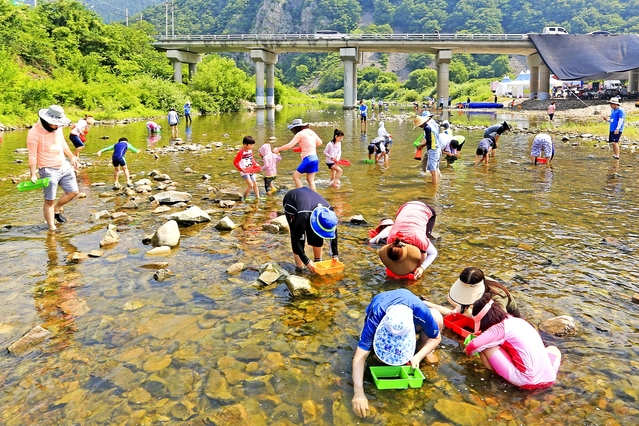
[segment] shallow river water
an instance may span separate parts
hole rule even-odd
[[[79,171],[78,181],[87,198],[73,200],[66,208],[67,223],[51,234],[43,227],[41,192],[19,193],[9,179],[0,182],[0,345],[4,349],[38,324],[54,335],[22,355],[0,353],[0,424],[90,425],[97,424],[300,424],[329,425],[364,424],[635,425],[639,416],[639,306],[630,300],[639,289],[639,269],[636,264],[639,173],[636,154],[623,150],[620,163],[613,162],[610,150],[577,141],[556,141],[557,153],[552,166],[529,165],[531,134],[504,135],[490,167],[472,167],[480,132],[459,132],[468,136],[462,159],[450,166],[442,164],[442,180],[438,192],[420,172],[410,144],[418,135],[407,116],[396,110],[385,126],[395,139],[389,166],[363,163],[367,141],[376,136],[377,122],[373,120],[364,136],[354,115],[339,110],[313,111],[290,109],[275,113],[274,121],[248,113],[196,118],[187,135],[182,124],[180,136],[203,145],[222,141],[223,147],[195,152],[126,154],[135,182],[154,170],[169,174],[180,190],[193,194],[192,204],[213,212],[211,223],[182,228],[180,245],[167,256],[150,257],[142,240],[165,222],[142,197],[137,210],[124,210],[129,216],[113,221],[88,222],[91,211],[120,211],[126,199],[111,189],[113,171],[108,153],[98,159],[94,153],[125,135],[137,149],[168,146],[168,134],[157,141],[147,139],[144,123],[93,127],[83,157],[94,164]],[[421,365],[426,378],[422,389],[377,390],[368,372],[364,382],[373,414],[364,421],[351,414],[351,362],[368,302],[378,292],[403,287],[442,304],[451,285],[465,266],[476,266],[510,287],[526,319],[534,325],[559,314],[575,317],[577,333],[563,338],[541,333],[546,344],[557,345],[564,355],[555,386],[532,392],[515,388],[482,367],[477,358],[464,356],[458,336],[446,329],[436,365]],[[279,213],[284,189],[262,202],[249,201],[222,211],[203,183],[204,173],[218,186],[243,190],[244,184],[232,166],[233,150],[248,133],[261,142],[273,134],[281,145],[292,137],[285,125],[298,116],[310,122],[326,143],[336,126],[344,130],[343,157],[350,160],[339,189],[328,187],[326,166],[317,174],[318,191],[333,205],[341,218],[362,213],[369,225],[340,224],[340,258],[346,265],[343,275],[309,276],[319,295],[313,298],[292,299],[283,283],[264,287],[256,283],[260,265],[273,261],[294,272],[288,235],[262,232],[262,224]],[[418,199],[436,208],[439,256],[419,284],[387,278],[374,248],[365,243],[368,231],[406,201]],[[26,155],[13,152],[25,146],[26,132],[4,133],[0,146],[0,179],[27,173]],[[104,249],[104,256],[75,263],[67,259],[73,253],[97,250],[107,224],[117,223],[121,242]],[[486,125],[505,119],[520,127],[538,124],[510,114],[472,115],[453,113],[452,123]],[[298,165],[299,154],[284,152],[276,184],[292,186],[291,170]],[[163,282],[153,279],[156,262],[167,262],[173,275]],[[226,214],[240,227],[221,233],[213,226]],[[226,269],[237,261],[248,265],[240,275],[228,275]]]

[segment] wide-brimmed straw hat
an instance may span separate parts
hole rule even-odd
[[[459,279],[457,279],[450,289],[448,296],[450,300],[459,305],[469,306],[473,304],[482,297],[485,291],[484,279],[475,284],[469,284],[465,283]]]
[[[413,119],[413,130],[418,127],[420,127],[429,120],[432,116],[431,112],[427,112],[426,115],[418,116]]]
[[[379,251],[379,257],[382,262],[390,271],[399,276],[403,276],[413,272],[419,266],[421,259],[421,253],[419,249],[411,244],[399,243],[399,245],[402,249],[402,254],[398,260],[393,260],[388,257],[388,252],[394,244],[388,244],[382,247]]]
[[[64,112],[63,108],[57,105],[52,105],[48,108],[40,109],[38,114],[41,119],[52,125],[65,126],[69,124],[71,120],[67,118]]]
[[[614,97],[609,100],[609,104],[612,104],[621,105],[620,103],[620,99],[618,97]]]
[[[405,305],[400,304],[390,306],[386,311],[386,313],[376,330],[373,342],[373,346],[375,353],[380,360],[386,364],[394,366],[398,366],[403,365],[409,362],[415,353],[416,343],[415,329],[412,309]]]
[[[294,119],[291,124],[287,126],[289,130],[290,129],[293,129],[297,127],[301,127],[309,125],[307,124],[309,123],[304,123],[302,119]]]
[[[334,212],[328,208],[320,205],[313,210],[310,219],[310,224],[313,231],[319,236],[324,239],[334,239],[336,235],[336,230],[338,222],[338,218]]]

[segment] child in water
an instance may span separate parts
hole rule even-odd
[[[340,178],[344,172],[337,163],[341,158],[341,141],[344,136],[344,132],[338,129],[335,129],[333,138],[327,145],[324,151],[326,158],[326,164],[330,171],[330,186],[338,187],[341,185]]]
[[[264,175],[264,181],[265,193],[270,194],[275,193],[277,189],[273,182],[277,176],[277,164],[282,158],[280,154],[274,154],[270,143],[276,141],[276,137],[271,136],[266,143],[265,143],[260,147],[259,152],[263,160],[263,164],[262,171]]]
[[[252,149],[255,142],[254,138],[251,136],[245,136],[243,139],[242,146],[235,158],[233,163],[238,170],[239,170],[242,177],[245,181],[247,185],[244,195],[244,199],[246,200],[252,189],[253,190],[257,199],[259,199],[259,190],[254,173],[255,172],[247,172],[246,170],[258,164],[254,162]]]
[[[101,156],[102,152],[113,150],[112,161],[114,168],[114,188],[120,189],[119,178],[120,169],[124,173],[126,180],[126,184],[128,187],[132,187],[129,171],[125,159],[125,155],[128,149],[137,154],[139,150],[128,143],[128,139],[124,137],[121,137],[116,144],[104,148],[98,151],[96,155]]]

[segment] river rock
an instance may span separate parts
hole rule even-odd
[[[282,233],[289,233],[290,231],[290,227],[288,222],[285,216],[281,215],[276,218],[271,220],[270,223],[275,224],[279,227],[279,232]]]
[[[123,306],[123,310],[128,311],[133,311],[141,308],[145,306],[143,303],[139,301],[127,301]]]
[[[135,182],[134,185],[135,186],[149,185],[149,187],[152,183],[152,181],[150,179],[144,178]]]
[[[119,242],[119,236],[116,230],[117,228],[118,227],[112,224],[108,224],[107,230],[104,236],[100,242],[100,247],[104,247],[110,245],[115,244]]]
[[[346,222],[356,225],[365,224],[367,224],[367,222],[363,216],[364,215],[359,214],[358,215],[354,215],[346,219]]]
[[[166,255],[170,253],[171,252],[171,248],[167,246],[160,246],[155,248],[154,248],[146,252],[147,255]]]
[[[111,216],[111,217],[113,220],[117,220],[123,218],[128,217],[128,214],[124,212],[114,212]]]
[[[149,185],[141,185],[137,187],[136,188],[136,192],[139,193],[145,193],[152,192],[152,187]]]
[[[228,216],[224,216],[215,226],[215,228],[221,231],[228,231],[232,230],[237,227]]]
[[[200,208],[196,206],[192,206],[184,211],[172,214],[168,216],[168,220],[174,220],[180,223],[187,224],[199,223],[204,222],[210,222],[211,220],[210,216]]]
[[[289,276],[289,274],[275,262],[271,262],[264,265],[260,268],[260,275],[258,279],[265,284],[269,285],[277,281],[282,277],[285,278]]]
[[[188,167],[187,166],[184,170],[185,175],[186,174],[190,174],[195,173],[194,170]]]
[[[301,296],[315,295],[318,292],[311,286],[310,281],[306,278],[294,275],[292,275],[286,278],[286,284],[288,289],[292,295],[296,297]]]
[[[269,222],[262,225],[262,230],[269,233],[274,234],[279,234],[280,230],[279,226],[273,223],[272,223]]]
[[[208,397],[214,400],[219,400],[223,402],[231,402],[235,399],[233,395],[228,391],[228,383],[218,370],[214,369],[211,369],[207,378],[206,386],[204,392]],[[231,423],[218,423],[221,424],[233,424]]]
[[[136,209],[138,208],[138,204],[134,201],[132,199],[121,206],[122,209]]]
[[[154,372],[159,371],[167,367],[171,364],[172,360],[170,356],[166,355],[162,356],[154,355],[149,355],[146,359],[143,365],[143,370],[147,372]]]
[[[171,271],[169,269],[163,268],[158,270],[154,273],[153,277],[156,281],[160,282],[164,281],[169,278],[173,275]]]
[[[319,415],[321,414],[322,410],[321,406],[312,400],[308,399],[302,403],[302,412],[303,420],[304,424],[312,424],[319,423]]]
[[[181,202],[186,202],[190,201],[192,197],[191,194],[185,192],[171,191],[164,191],[149,197],[150,201],[156,201],[161,204],[173,204]]]
[[[69,255],[67,259],[69,262],[76,263],[85,260],[89,258],[89,253],[75,252],[70,255]]]
[[[219,204],[221,208],[228,208],[233,207],[236,203],[236,201],[230,200],[220,200]]]
[[[96,258],[103,256],[104,252],[101,250],[91,250],[88,254],[89,257]]]
[[[249,344],[243,348],[238,351],[235,355],[235,359],[245,362],[258,361],[263,358],[263,354],[259,346],[255,344]]]
[[[243,199],[243,195],[239,192],[235,191],[224,190],[220,190],[219,197],[221,200],[225,200],[240,201]]]
[[[241,404],[237,404],[232,406],[226,407],[220,411],[207,416],[206,421],[207,424],[222,425],[247,426],[251,426],[254,424],[250,420],[245,407]]]
[[[37,325],[32,329],[16,341],[14,342],[7,348],[8,352],[15,354],[20,354],[24,352],[31,347],[54,335],[50,332],[39,325]]]
[[[243,263],[239,262],[233,264],[227,268],[226,272],[230,275],[237,274],[241,273],[245,268],[245,264]]]
[[[158,174],[152,177],[156,181],[171,181],[171,179],[169,175],[167,174]]]
[[[162,225],[158,229],[151,239],[151,244],[155,247],[163,246],[174,247],[179,244],[180,237],[180,233],[179,228],[177,222],[173,220],[169,220],[169,221]]]
[[[463,402],[454,401],[445,399],[440,399],[435,403],[434,407],[438,412],[452,423],[461,426],[478,426],[486,424],[488,420],[487,414],[482,408]]]
[[[572,334],[576,332],[576,325],[573,317],[566,315],[563,315],[551,318],[544,321],[540,324],[540,330],[552,334],[556,336],[560,336],[568,334]]]
[[[89,222],[93,223],[103,218],[111,218],[111,214],[106,210],[102,210],[102,211],[91,213],[90,217],[89,218]]]
[[[171,210],[171,207],[167,206],[159,206],[152,212],[155,214],[159,214],[167,212]]]

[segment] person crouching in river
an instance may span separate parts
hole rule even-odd
[[[410,201],[401,206],[397,212],[396,217],[387,239],[388,244],[380,249],[379,254],[381,261],[390,271],[399,276],[403,276],[413,273],[416,280],[421,278],[425,269],[435,260],[438,254],[437,250],[430,241],[436,218],[435,210],[423,202],[417,201]]]

